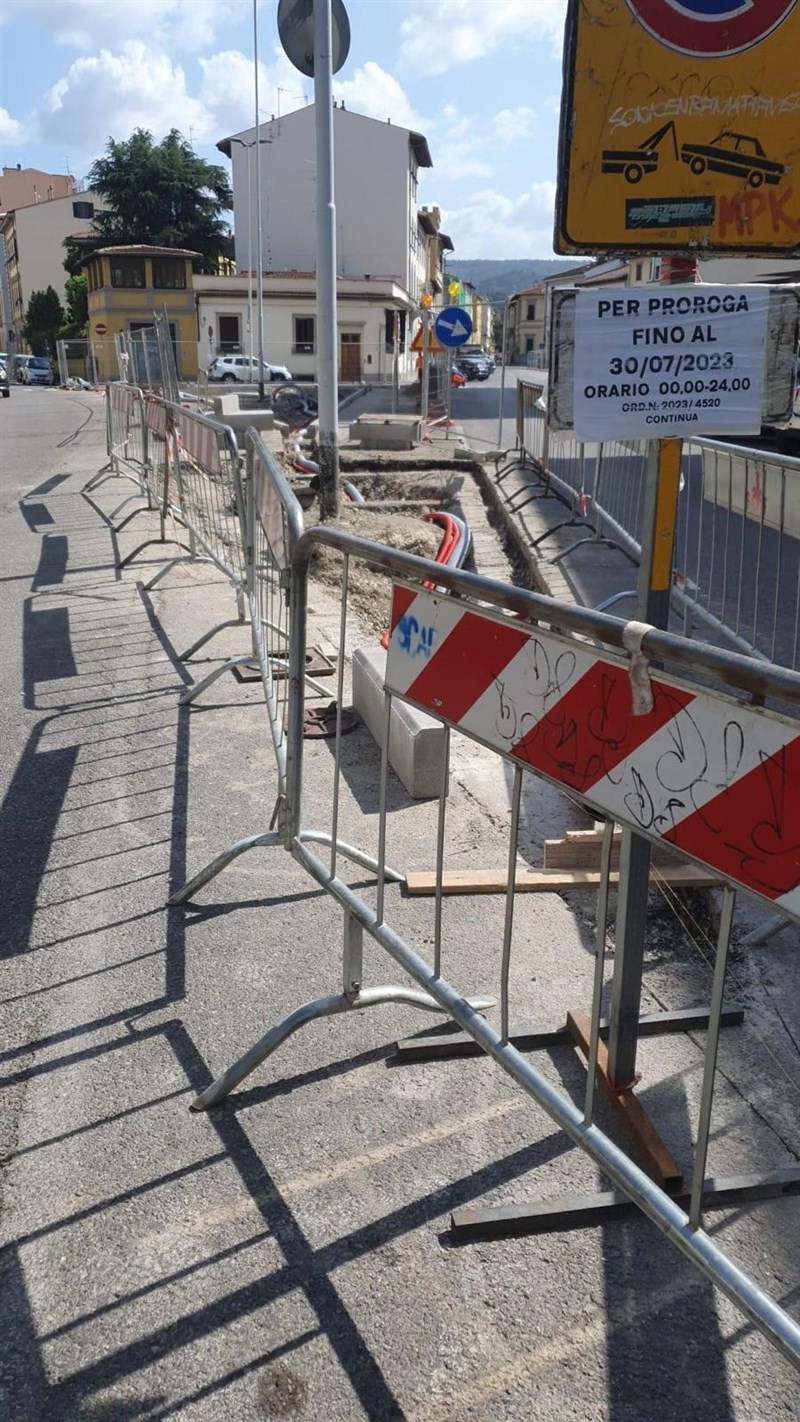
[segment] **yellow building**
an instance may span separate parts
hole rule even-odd
[[[89,337],[97,352],[99,381],[118,379],[113,337],[121,333],[131,333],[153,324],[153,312],[165,313],[168,319],[179,379],[192,380],[197,378],[197,314],[192,278],[192,264],[199,254],[188,250],[141,245],[102,247],[83,260],[88,282]]]

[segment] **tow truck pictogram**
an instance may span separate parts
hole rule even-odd
[[[670,120],[641,143],[637,148],[628,150],[603,150],[601,168],[603,174],[617,174],[622,173],[628,183],[637,184],[644,175],[656,171],[659,161],[659,147],[668,134],[672,139],[675,159],[679,157],[677,141],[674,122]]]

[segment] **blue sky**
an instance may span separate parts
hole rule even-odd
[[[335,94],[352,110],[422,130],[429,140],[434,166],[421,182],[420,201],[441,206],[459,257],[539,257],[552,255],[552,223],[564,0],[345,0],[353,38],[347,63],[335,78]],[[226,163],[214,146],[218,139],[253,123],[252,0],[2,0],[0,119],[1,162],[84,176],[110,135],[119,140],[141,125],[160,137],[173,126],[181,130],[205,158]],[[262,118],[301,106],[314,85],[294,70],[279,47],[276,23],[277,0],[258,0]]]

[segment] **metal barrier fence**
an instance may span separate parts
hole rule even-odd
[[[343,911],[343,991],[297,1006],[195,1100],[198,1111],[216,1104],[305,1023],[393,1001],[445,1013],[579,1144],[603,1171],[793,1364],[800,1367],[800,1328],[772,1298],[740,1270],[702,1227],[702,1210],[713,1193],[705,1176],[724,985],[736,887],[770,900],[789,919],[800,921],[800,890],[795,847],[800,831],[800,724],[763,708],[766,697],[800,712],[800,675],[654,630],[431,563],[329,527],[302,534],[290,489],[253,440],[248,495],[249,594],[278,766],[277,827],[236,844],[174,896],[183,902],[237,855],[256,844],[282,845]],[[676,844],[687,858],[713,865],[726,885],[708,1024],[695,1162],[687,1213],[596,1125],[594,1117],[613,823]],[[514,935],[516,850],[523,770],[551,779],[586,809],[606,814],[585,1102],[582,1110],[527,1060],[511,1041],[509,987]],[[452,727],[499,753],[513,767],[514,781],[499,989],[501,1025],[498,1032],[480,1013],[491,999],[469,999],[445,978],[442,924],[449,747]],[[357,851],[339,841],[344,657],[351,559],[404,582],[394,587],[378,797],[377,855]],[[402,877],[387,865],[388,732],[394,697],[419,705],[446,725],[447,744],[435,839],[434,932],[431,962],[401,933],[402,900],[390,898],[389,885]],[[308,588],[311,559],[323,549],[341,555],[340,655],[330,819],[324,830],[306,826],[303,794]],[[364,932],[417,984],[364,987]],[[286,597],[290,600],[288,701],[276,697],[271,660],[262,650],[273,627],[286,630]],[[780,822],[769,844],[752,828],[763,800],[776,813],[770,769],[787,779],[780,797]],[[340,875],[342,857],[376,870],[376,896],[365,898]],[[762,1182],[773,1195],[798,1189],[799,1173],[779,1172]],[[698,732],[703,753],[669,734],[686,716]],[[741,799],[742,846],[714,829],[735,820]],[[705,690],[709,679],[751,703]],[[741,754],[721,763],[736,734],[741,737]],[[427,582],[459,596],[448,599],[424,590]],[[647,658],[659,664],[658,680],[650,675]],[[431,657],[444,654],[435,676]],[[728,729],[715,733],[718,715]],[[313,845],[329,846],[323,859]]]
[[[252,631],[253,655],[258,662],[269,721],[277,774],[277,795],[268,830],[255,832],[218,855],[173,896],[171,903],[185,902],[240,855],[253,847],[282,843],[281,835],[272,828],[285,815],[287,783],[290,629],[290,584],[292,560],[304,529],[302,510],[292,489],[255,429],[247,432],[247,486],[244,498],[243,542],[246,562],[245,584]],[[236,657],[215,668],[180,699],[185,702],[191,701],[231,668],[252,661],[252,657]],[[339,851],[363,866],[375,870],[377,861],[339,840]],[[302,675],[304,686],[327,698],[330,692],[307,673],[304,661]],[[341,708],[345,657],[340,655],[338,673],[338,704]],[[342,609],[342,629],[344,633],[346,609]],[[322,842],[331,842],[326,834]]]
[[[134,561],[145,548],[172,542],[179,550],[144,585],[149,591],[178,563],[199,558],[210,562],[228,579],[236,597],[237,616],[213,626],[180,655],[186,661],[223,629],[245,623],[246,559],[244,545],[245,512],[238,446],[233,430],[207,416],[120,382],[107,386],[106,407],[108,464],[84,487],[89,494],[107,479],[120,476],[134,480],[138,488],[106,516],[116,535],[141,513],[157,511],[160,524],[158,538],[148,537],[118,561],[120,569]],[[184,692],[184,701],[192,701],[209,682],[209,678]],[[117,523],[117,518],[131,501],[139,499],[139,506]],[[178,534],[181,529],[188,535],[185,544]],[[173,526],[173,538],[168,537],[168,520]]]
[[[686,610],[687,628],[693,613],[720,630],[739,648],[787,666],[800,668],[800,459],[766,453],[711,440],[688,442],[684,448],[685,487],[680,500],[676,555],[677,595]]]
[[[682,615],[687,635],[695,616],[742,651],[795,668],[800,667],[800,459],[703,438],[684,443],[675,558],[674,606]],[[556,493],[593,531],[557,554],[557,562],[592,537],[614,543],[636,561],[640,558],[646,447],[643,441],[611,441],[586,447],[571,436],[548,429],[543,386],[532,381],[517,382],[517,450],[523,466],[532,459],[541,469],[545,493]],[[518,487],[508,500],[511,511],[519,511],[528,500]],[[514,465],[506,466],[499,472],[498,483],[508,479]]]

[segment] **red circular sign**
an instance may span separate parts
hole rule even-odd
[[[107,325],[101,322],[95,324],[95,331],[97,335],[104,335],[107,331]]]
[[[653,37],[673,50],[699,57],[715,57],[737,53],[753,47],[769,35],[785,19],[795,6],[798,0],[626,0],[634,15]]]

